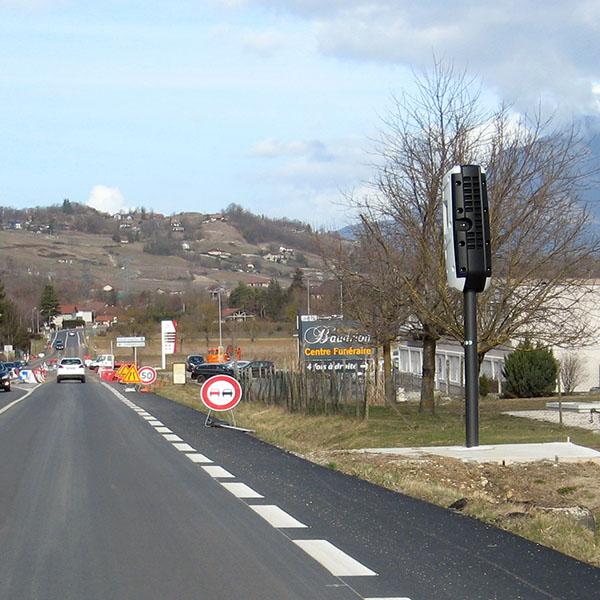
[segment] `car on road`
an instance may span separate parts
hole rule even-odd
[[[10,392],[11,388],[10,371],[0,365],[0,387],[6,392]]]
[[[54,344],[54,348],[57,350],[64,350],[64,342],[61,340],[56,340]]]
[[[67,334],[70,336],[75,336],[75,332],[71,331]]]
[[[78,380],[82,383],[85,383],[85,367],[82,360],[78,357],[65,357],[60,360],[57,369],[57,383],[60,383],[65,380],[72,379]]]
[[[195,367],[191,373],[191,379],[200,384],[207,380],[209,378],[216,375],[228,375],[234,377],[235,375],[234,370],[225,364],[219,363],[204,363]]]
[[[192,355],[188,355],[185,362],[186,366],[186,371],[191,372],[193,371],[195,367],[199,365],[204,363],[204,357],[201,355],[194,354]]]

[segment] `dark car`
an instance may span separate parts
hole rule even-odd
[[[61,340],[57,340],[54,344],[54,348],[57,350],[64,350],[64,342]]]
[[[201,355],[189,355],[186,359],[186,371],[191,372],[199,365],[204,363],[204,357]]]
[[[8,369],[4,368],[4,366],[0,366],[0,386],[4,391],[9,392],[11,391],[10,372]]]
[[[251,361],[246,365],[241,368],[241,372],[245,375],[250,375],[253,377],[264,377],[270,375],[274,373],[275,369],[274,363],[271,361],[260,361]]]
[[[225,375],[234,376],[234,370],[227,366],[219,363],[204,363],[195,367],[191,373],[191,378],[199,383],[203,383],[207,379],[216,375]]]

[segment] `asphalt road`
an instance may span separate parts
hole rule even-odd
[[[600,597],[600,570],[469,519],[314,465],[236,431],[204,427],[203,415],[150,394],[119,394],[92,379],[86,384],[48,382],[0,415],[0,599],[173,599],[340,600],[344,599],[477,600],[596,599]]]

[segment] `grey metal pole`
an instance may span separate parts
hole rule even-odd
[[[464,295],[464,338],[465,364],[466,436],[466,447],[479,446],[479,410],[478,406],[479,396],[479,369],[477,351],[477,307],[476,292],[471,290],[465,290]]]

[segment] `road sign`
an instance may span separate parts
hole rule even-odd
[[[139,337],[116,337],[116,347],[145,347],[145,339],[144,335]]]
[[[200,395],[202,401],[207,408],[214,411],[226,411],[234,408],[240,402],[242,395],[242,389],[240,383],[232,377],[227,375],[216,375],[206,380],[201,388]]]
[[[138,374],[142,384],[146,385],[150,385],[154,383],[157,379],[157,371],[153,368],[148,366],[144,366],[138,370]]]
[[[131,365],[125,368],[121,376],[121,382],[123,383],[138,384],[142,382],[139,375],[138,370],[135,365]]]

